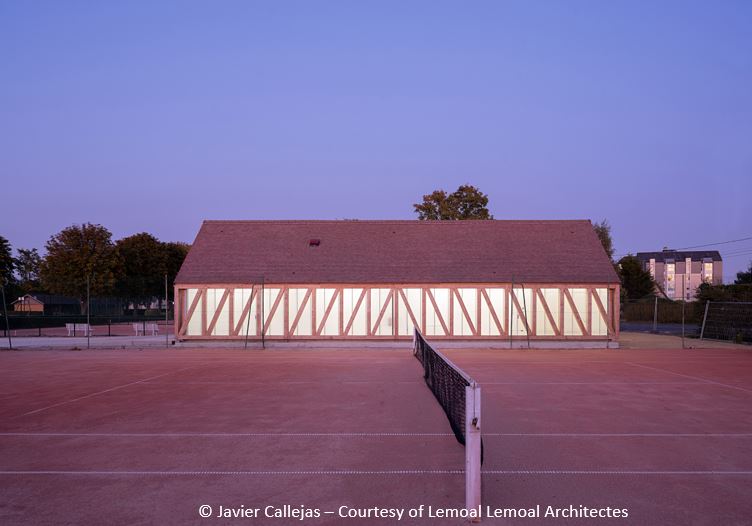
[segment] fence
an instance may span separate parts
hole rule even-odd
[[[733,341],[737,343],[752,342],[752,302],[717,302],[707,301],[700,333],[701,338],[725,340]]]
[[[168,320],[165,320],[165,315],[144,315],[96,316],[76,315],[57,315],[47,316],[9,313],[8,320],[9,329],[12,336],[24,337],[29,336],[86,336],[85,330],[80,326],[88,324],[92,327],[91,336],[125,336],[148,335],[158,331],[159,335],[172,334],[173,330],[172,313],[168,311]],[[1,324],[3,337],[8,336],[4,319]]]
[[[621,331],[648,332],[686,336],[692,338],[715,339],[739,342],[752,342],[752,302],[706,302],[696,301],[692,302],[674,301],[653,297],[648,299],[623,301],[621,307]]]

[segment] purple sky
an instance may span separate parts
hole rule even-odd
[[[68,225],[87,221],[106,225],[117,238],[145,230],[164,240],[192,240],[203,218],[413,218],[412,204],[435,188],[451,190],[468,181],[490,196],[490,207],[496,218],[607,218],[613,226],[617,254],[691,246],[752,236],[752,1],[561,2],[248,2],[0,2],[0,172],[3,234],[17,248],[42,247],[48,237]],[[752,240],[717,246],[725,256],[726,280],[752,261]]]

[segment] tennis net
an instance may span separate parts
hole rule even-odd
[[[455,436],[459,442],[465,446],[466,506],[469,510],[480,506],[480,470],[483,454],[483,447],[480,432],[480,386],[468,375],[430,345],[416,328],[414,332],[414,340],[413,353],[423,366],[425,381],[445,412]]]

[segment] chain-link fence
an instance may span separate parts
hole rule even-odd
[[[752,343],[752,302],[718,302],[708,301],[705,305],[705,310],[700,331],[700,338],[728,340],[738,343]]]
[[[164,312],[160,315],[114,316],[58,315],[20,315],[9,313],[7,321],[8,325],[7,330],[4,319],[1,324],[2,328],[0,332],[5,337],[9,334],[14,337],[71,336],[136,336],[173,334],[172,312],[168,312],[166,320]]]
[[[727,340],[740,343],[752,341],[752,303],[747,302],[673,301],[661,298],[652,297],[639,300],[624,300],[621,305],[621,320],[620,327],[622,331],[646,332],[696,338]]]

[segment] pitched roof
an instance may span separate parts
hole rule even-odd
[[[663,251],[649,252],[638,252],[636,255],[637,259],[644,261],[648,261],[651,259],[655,259],[656,261],[663,262],[668,259],[672,259],[678,261],[683,261],[687,258],[697,261],[705,259],[710,259],[714,261],[722,261],[720,253],[714,250],[708,251],[686,251],[664,250]]]
[[[446,221],[388,220],[302,221],[204,221],[176,279],[177,284],[203,284],[260,283],[262,276],[266,283],[509,283],[617,283],[618,278],[589,221],[585,220],[551,221]],[[310,246],[312,240],[320,240],[319,246]]]
[[[25,298],[30,298],[40,303],[47,305],[79,305],[79,301],[78,299],[65,296],[36,293],[29,294],[26,294],[15,301],[13,303],[20,301]]]

